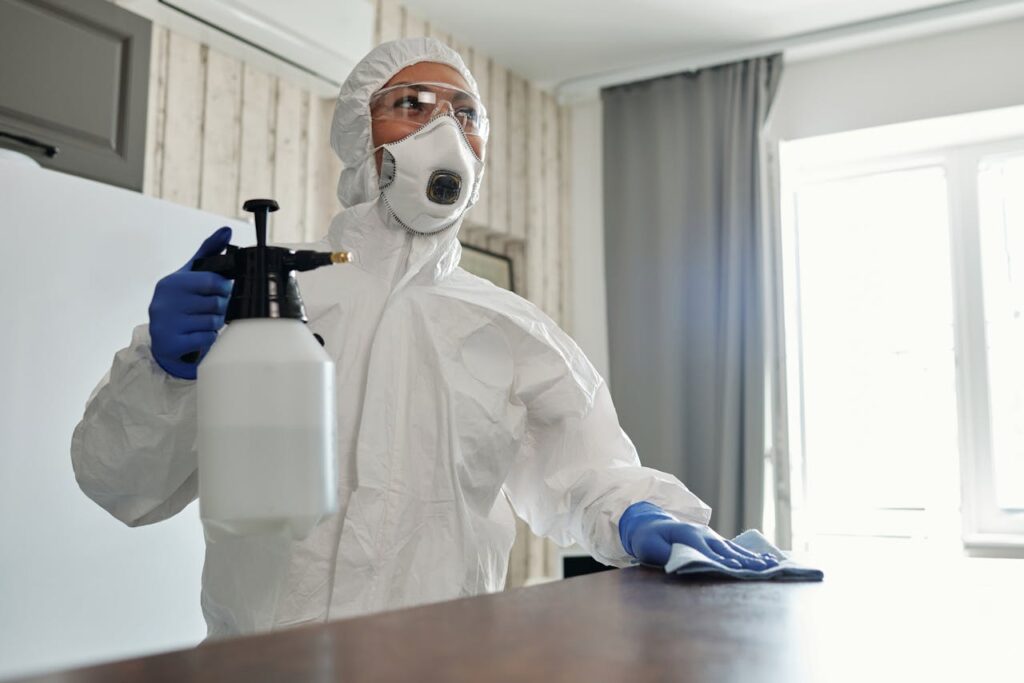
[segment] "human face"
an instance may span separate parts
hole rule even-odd
[[[447,84],[466,91],[470,89],[468,84],[459,72],[451,66],[434,62],[420,62],[404,68],[393,76],[381,89],[402,83],[430,82]],[[402,139],[415,130],[415,126],[408,121],[384,119],[374,119],[371,123],[373,148]],[[485,151],[485,140],[475,135],[469,135],[467,138],[476,155],[483,160]],[[378,150],[375,155],[379,174],[382,158],[382,150]]]

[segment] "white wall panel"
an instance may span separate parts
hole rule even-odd
[[[426,36],[428,32],[427,23],[422,19],[406,10],[403,10],[403,37],[419,37]]]
[[[244,215],[240,205],[247,199],[261,197],[273,197],[274,189],[275,139],[278,79],[248,65],[243,65],[243,99],[241,119],[239,186],[236,198],[236,215]]]
[[[340,164],[329,145],[329,129],[335,100],[316,97],[308,89],[210,49],[163,27],[155,26],[151,72],[150,112],[144,192],[181,204],[225,215],[249,218],[240,205],[248,198],[272,197],[283,207],[270,219],[273,240],[300,242],[315,239],[326,232],[327,225],[338,207],[335,190]],[[394,5],[391,18],[401,18],[401,7]]]
[[[563,226],[560,207],[562,202],[559,114],[557,105],[552,95],[544,91],[540,97],[543,126],[541,169],[543,178],[543,209],[542,213],[543,241],[541,256],[543,263],[543,309],[561,324],[564,320],[561,308],[561,294],[562,288],[561,273],[564,267],[562,249]]]
[[[496,233],[509,234],[509,154],[508,71],[496,63],[490,60],[490,103],[489,108],[491,123],[491,130],[487,154],[487,164],[490,177],[488,188],[490,192],[489,227]]]
[[[309,93],[286,81],[278,81],[278,87],[274,174],[274,192],[272,196],[280,206],[280,210],[272,215],[270,222],[271,240],[279,242],[300,242],[304,239],[306,167]]]
[[[166,28],[154,24],[152,34],[147,117],[146,149],[144,167],[143,193],[152,196],[159,194],[161,185],[163,165],[163,142],[166,106],[167,64],[169,32]]]
[[[510,73],[508,79],[508,160],[509,174],[508,199],[509,233],[516,237],[526,239],[527,177],[527,160],[529,135],[527,82],[521,78]]]
[[[305,237],[306,241],[315,241],[326,235],[331,220],[341,207],[335,191],[342,167],[341,163],[330,146],[329,135],[336,100],[311,96],[309,111],[309,128],[306,199],[307,203]]]
[[[463,46],[458,46],[458,50],[476,79],[482,102],[489,113],[491,106],[490,89],[490,66],[489,59],[478,51],[467,49]],[[491,192],[490,187],[492,178],[490,152],[492,142],[489,138],[485,151],[485,171],[480,191],[480,199],[471,211],[469,222],[476,225],[491,226],[490,208],[491,204]]]
[[[379,0],[377,4],[376,31],[375,44],[392,41],[402,37],[403,10],[397,0]]]
[[[525,155],[521,162],[513,153],[513,160],[520,163],[514,168],[513,179],[521,183],[525,191],[522,195],[513,191],[512,203],[513,209],[513,234],[518,234],[519,228],[525,232],[526,246],[527,294],[531,300],[547,312],[544,271],[545,226],[544,159],[544,116],[542,92],[523,82],[525,106],[525,120],[520,138],[523,144],[513,144],[513,150],[524,147]],[[519,210],[523,215],[519,220]]]
[[[224,215],[234,215],[238,212],[237,199],[239,177],[242,89],[242,62],[210,50],[207,55],[207,68],[203,125],[199,207],[203,210]]]
[[[198,207],[200,180],[200,171],[203,139],[202,130],[205,84],[206,48],[195,41],[171,32],[169,39],[163,138],[163,154],[160,196],[174,202],[191,207]]]

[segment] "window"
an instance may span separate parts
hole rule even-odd
[[[854,539],[922,540],[947,547],[1024,545],[1024,140],[1023,111],[1013,109],[889,127],[785,143],[781,146],[791,461],[794,476],[794,546],[820,548]]]
[[[985,359],[987,364],[989,425],[988,457],[976,457],[967,479],[978,493],[964,511],[974,516],[968,528],[968,539],[1024,532],[1024,150],[1014,154],[983,156],[978,163],[979,228],[984,309]],[[998,543],[1013,540],[995,538]]]

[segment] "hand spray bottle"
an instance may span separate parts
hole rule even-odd
[[[266,246],[267,212],[278,210],[277,202],[267,199],[251,199],[242,208],[255,214],[257,246],[242,249],[229,244],[224,254],[196,260],[192,270],[212,271],[234,280],[224,328],[197,370],[198,400],[198,456],[200,515],[205,527],[233,534],[249,534],[288,531],[296,538],[305,538],[320,520],[337,510],[337,443],[335,375],[334,363],[308,328],[295,273],[350,260],[349,254],[294,250]]]

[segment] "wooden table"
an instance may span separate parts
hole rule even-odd
[[[1003,561],[999,581],[973,567],[947,572],[935,580],[922,579],[912,564],[898,570],[827,566],[823,584],[685,582],[646,567],[611,571],[513,591],[204,645],[196,648],[49,675],[31,680],[66,683],[167,681],[231,683],[245,681],[710,681],[913,681],[1024,680],[1024,561]],[[1002,585],[1017,579],[1017,593]]]

